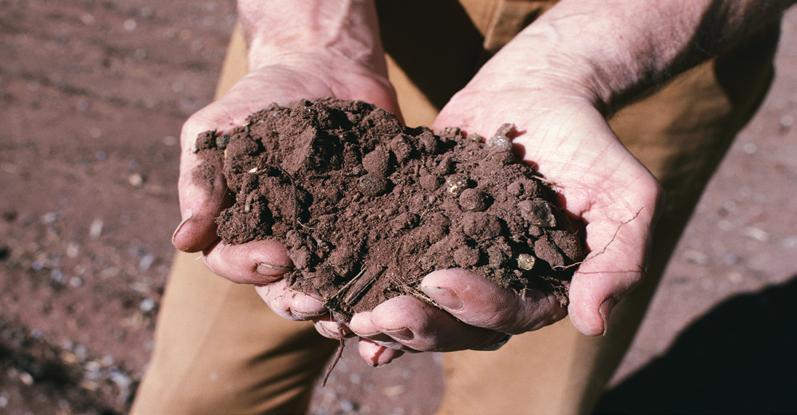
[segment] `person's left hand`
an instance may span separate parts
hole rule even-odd
[[[203,161],[193,150],[198,134],[208,130],[226,131],[244,123],[248,115],[273,103],[285,105],[298,100],[333,96],[342,99],[359,99],[374,103],[400,117],[394,91],[384,73],[340,54],[330,52],[300,53],[292,52],[273,57],[274,62],[253,68],[223,96],[191,116],[184,124],[181,135],[182,154],[178,190],[183,220],[173,234],[172,241],[175,247],[184,252],[202,252],[202,259],[208,268],[216,274],[236,283],[256,285],[255,291],[275,313],[284,318],[292,320],[324,319],[328,313],[320,300],[291,289],[283,277],[284,273],[292,269],[292,262],[283,244],[275,239],[259,240],[237,245],[228,244],[220,240],[216,228],[216,219],[229,202],[226,181],[220,169],[216,170],[211,185],[196,181],[196,170]],[[319,323],[319,333],[332,337],[340,334],[337,327],[330,328],[328,323]]]

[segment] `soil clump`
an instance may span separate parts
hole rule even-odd
[[[284,243],[295,268],[285,276],[292,288],[322,299],[334,317],[345,321],[355,312],[367,310],[394,296],[408,294],[427,299],[417,288],[423,276],[437,269],[458,267],[468,269],[521,294],[528,288],[556,293],[561,302],[566,302],[567,286],[576,264],[586,256],[582,225],[568,216],[557,202],[557,196],[536,171],[513,153],[511,140],[515,128],[507,123],[489,140],[451,127],[437,134],[425,127],[409,128],[391,113],[364,102],[327,99],[303,100],[285,107],[274,104],[249,116],[246,124],[224,133],[209,130],[198,137],[195,150],[204,160],[194,179],[211,183],[216,171],[221,168],[234,203],[217,218],[219,236],[227,243],[235,244],[275,237]]]

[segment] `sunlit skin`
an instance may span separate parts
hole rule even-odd
[[[731,0],[681,0],[665,2],[642,2],[634,0],[564,0],[526,29],[495,56],[442,110],[432,127],[461,126],[466,132],[489,136],[504,122],[514,123],[521,134],[514,141],[517,151],[555,185],[567,210],[586,223],[586,241],[592,253],[573,276],[567,310],[548,294],[531,293],[523,298],[464,270],[438,270],[423,278],[420,288],[444,308],[440,310],[409,296],[392,298],[369,312],[357,313],[347,326],[327,320],[320,300],[289,290],[281,276],[292,264],[278,241],[260,241],[231,246],[218,242],[213,221],[223,207],[226,190],[221,176],[211,191],[192,182],[192,172],[199,162],[191,149],[198,133],[211,129],[225,130],[242,123],[248,114],[275,102],[283,105],[298,99],[331,96],[368,101],[400,115],[393,90],[388,82],[373,4],[367,1],[313,2],[239,0],[239,11],[249,40],[251,71],[221,98],[192,116],[184,125],[181,138],[183,148],[179,188],[182,222],[173,236],[174,245],[182,251],[203,253],[203,261],[217,274],[238,283],[252,284],[271,310],[288,319],[314,320],[319,333],[327,337],[359,336],[359,353],[368,364],[383,365],[407,351],[443,351],[492,348],[507,335],[532,331],[568,316],[573,326],[586,336],[604,334],[612,307],[643,278],[648,241],[660,204],[660,189],[655,179],[627,150],[609,128],[605,117],[644,91],[734,44],[780,14],[793,1]]]

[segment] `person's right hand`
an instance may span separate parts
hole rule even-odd
[[[219,170],[211,186],[194,181],[194,170],[203,162],[193,151],[198,134],[208,130],[225,131],[242,124],[250,113],[260,110],[273,103],[284,105],[300,99],[309,99],[332,96],[342,99],[356,99],[373,103],[386,110],[399,114],[395,94],[384,73],[336,54],[325,54],[290,53],[269,60],[278,63],[265,65],[252,70],[219,99],[191,116],[184,124],[181,135],[182,152],[178,187],[182,220],[173,234],[172,241],[176,248],[185,252],[202,252],[204,263],[215,273],[237,283],[253,284],[261,298],[280,316],[293,320],[315,318],[327,312],[320,301],[289,289],[281,276],[293,266],[284,247],[276,240],[255,241],[239,245],[228,245],[218,239],[215,219],[230,202],[224,177]]]

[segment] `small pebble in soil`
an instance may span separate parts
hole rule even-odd
[[[152,312],[155,308],[156,304],[154,300],[151,298],[144,298],[139,304],[139,309],[144,313],[148,313]]]
[[[140,271],[145,272],[149,270],[156,259],[154,255],[147,253],[140,258],[138,266]]]
[[[524,253],[517,256],[517,264],[518,268],[527,271],[533,269],[535,264],[536,260],[534,256],[529,254]]]
[[[144,183],[144,177],[140,174],[136,173],[129,176],[128,177],[128,183],[132,186],[137,188],[141,187]]]
[[[345,399],[340,402],[340,409],[346,413],[348,413],[355,412],[359,410],[359,404],[353,401],[346,399]]]
[[[58,213],[56,212],[48,212],[41,216],[41,218],[43,223],[47,225],[54,223],[58,218]]]
[[[82,286],[83,284],[83,279],[80,277],[76,276],[69,278],[69,285],[74,288],[78,288]]]
[[[795,120],[793,116],[789,115],[784,115],[780,118],[779,122],[780,132],[783,133],[788,132],[795,123]]]
[[[66,250],[66,254],[68,258],[75,258],[79,255],[80,251],[80,245],[74,242],[68,242],[67,245]]]
[[[102,235],[104,224],[103,220],[100,218],[95,218],[91,223],[89,227],[89,237],[92,239],[98,239]]]
[[[456,196],[458,196],[465,191],[468,187],[468,179],[465,175],[461,174],[455,174],[447,177],[445,183],[446,191]]]

